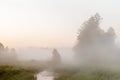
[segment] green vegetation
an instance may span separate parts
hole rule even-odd
[[[56,78],[55,80],[120,80],[120,73],[118,72],[106,71],[100,70],[97,70],[93,71],[82,71],[78,73],[74,74],[63,74]]]
[[[35,80],[34,75],[35,74],[30,71],[23,69],[14,67],[2,66],[0,68],[0,80]]]

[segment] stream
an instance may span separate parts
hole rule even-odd
[[[37,80],[54,80],[54,76],[53,72],[45,71],[43,71],[37,74]]]

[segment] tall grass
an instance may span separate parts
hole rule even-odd
[[[0,69],[0,80],[35,80],[34,75],[35,74],[30,71],[23,69],[15,67],[1,66]]]

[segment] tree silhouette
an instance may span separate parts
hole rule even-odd
[[[54,65],[62,63],[61,62],[61,57],[59,52],[55,49],[53,49],[52,56],[52,60],[51,60]]]
[[[1,54],[4,50],[4,46],[1,42],[0,44],[0,52]]]
[[[4,47],[4,46],[1,42],[0,45],[0,65],[3,64],[5,65],[12,64],[16,63],[18,61],[17,56],[16,50],[14,48],[10,49],[8,47]]]
[[[91,17],[86,21],[85,21],[81,27],[80,31],[77,37],[77,42],[75,46],[74,45],[75,57],[79,62],[80,60],[84,62],[82,63],[90,63],[95,62],[97,63],[104,57],[100,55],[104,54],[108,54],[107,53],[111,54],[114,50],[112,49],[116,48],[115,45],[115,36],[116,36],[113,28],[109,28],[107,32],[106,32],[99,27],[100,25],[101,19],[102,19],[98,13],[95,14],[95,15]]]

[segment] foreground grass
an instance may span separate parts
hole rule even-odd
[[[118,72],[107,71],[101,70],[97,70],[93,71],[81,71],[75,74],[68,74],[70,73],[66,74],[62,74],[55,79],[56,80],[120,80],[120,73]]]
[[[0,68],[0,80],[36,80],[34,78],[34,74],[30,71],[23,69],[14,67],[2,66]]]

